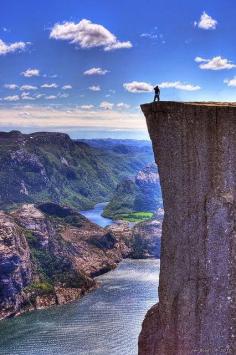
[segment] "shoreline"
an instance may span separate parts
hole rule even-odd
[[[120,263],[126,260],[136,261],[137,260],[159,260],[159,258],[150,256],[141,258],[133,258],[128,256],[121,259],[114,267],[107,271],[103,272],[102,271],[97,275],[92,278],[94,285],[88,288],[83,290],[78,288],[79,289],[73,288],[65,288],[57,286],[53,287],[56,292],[46,295],[37,296],[38,298],[36,304],[29,304],[28,306],[24,307],[20,310],[14,314],[13,313],[5,316],[6,317],[0,317],[0,322],[18,317],[20,317],[25,314],[35,312],[69,304],[81,300],[85,296],[90,293],[94,292],[96,289],[100,288],[100,282],[96,280],[99,277],[113,271],[118,267]],[[61,298],[63,291],[69,292],[67,291],[75,291],[78,296],[65,299]],[[61,294],[58,292],[60,290]],[[21,296],[24,297],[24,294]]]

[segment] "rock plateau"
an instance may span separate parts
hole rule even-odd
[[[197,103],[161,102],[142,105],[153,146],[156,161],[158,165],[163,197],[165,214],[163,223],[159,296],[159,303],[149,311],[144,321],[139,341],[139,355],[162,355],[217,354],[236,353],[236,245],[236,124],[236,104],[224,103]]]

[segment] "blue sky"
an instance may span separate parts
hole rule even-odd
[[[231,0],[224,1],[150,0],[142,1],[86,0],[14,1],[10,0],[1,3],[0,22],[0,130],[20,129],[25,132],[44,130],[68,132],[72,137],[92,137],[143,138],[147,137],[145,122],[139,108],[140,103],[150,102],[153,97],[152,89],[154,84],[159,84],[161,88],[161,96],[162,100],[209,101],[236,101],[236,68],[235,35],[236,31],[235,12],[236,4]]]

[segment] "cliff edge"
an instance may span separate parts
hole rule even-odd
[[[235,314],[236,302],[235,296],[236,284],[236,165],[236,103],[198,103],[160,102],[140,106],[146,118],[156,160],[158,165],[164,203],[165,215],[163,224],[159,294],[159,303],[150,310],[145,318],[139,340],[139,355],[165,355],[214,354],[236,353],[236,318]]]

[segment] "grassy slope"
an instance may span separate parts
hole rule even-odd
[[[149,220],[153,217],[153,213],[151,212],[134,212],[132,213],[123,214],[119,215],[120,220],[121,219],[130,222],[141,222]]]

